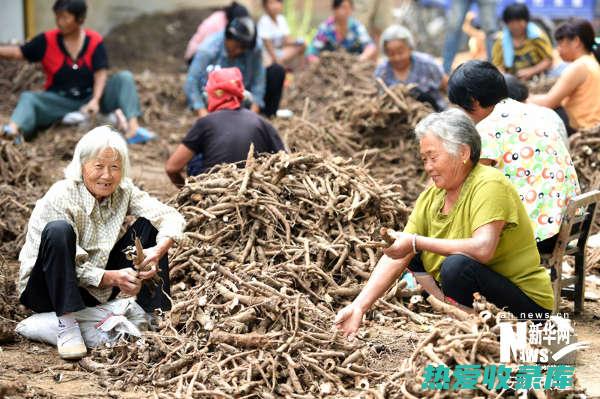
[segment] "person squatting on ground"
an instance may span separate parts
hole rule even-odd
[[[359,59],[362,61],[375,59],[377,52],[376,47],[368,33],[364,25],[352,17],[353,8],[353,4],[352,0],[333,0],[332,7],[333,15],[328,18],[324,22],[319,25],[318,30],[309,47],[308,51],[309,61],[317,61],[319,54],[323,51],[336,51],[341,49],[353,54],[359,55]]]
[[[562,106],[568,115],[569,127],[574,130],[592,128],[600,124],[600,47],[595,41],[595,35],[593,27],[587,20],[575,18],[567,21],[556,30],[554,35],[558,44],[557,48],[562,59],[570,63],[563,72],[547,94],[530,95],[528,102],[554,109]]]
[[[108,77],[108,59],[101,34],[83,27],[88,6],[84,0],[57,0],[53,6],[57,28],[38,35],[22,46],[0,46],[0,57],[41,63],[46,76],[45,91],[26,91],[21,94],[17,105],[11,116],[10,122],[3,127],[2,135],[10,139],[18,139],[21,133],[26,140],[32,140],[37,130],[60,120],[68,113],[79,110],[89,115],[96,115],[99,111],[106,113],[121,109],[127,120],[126,135],[129,144],[142,143],[154,139],[155,135],[146,129],[139,126],[138,118],[141,114],[139,99],[132,74],[127,71],[121,71]]]
[[[170,179],[176,186],[181,187],[185,182],[181,172],[187,167],[187,176],[194,176],[207,171],[215,165],[223,163],[238,163],[246,160],[251,145],[254,145],[255,154],[266,153],[274,153],[285,150],[282,141],[274,127],[260,116],[242,107],[244,92],[243,78],[238,68],[226,68],[210,72],[206,88],[206,92],[208,96],[208,115],[199,119],[166,162],[165,169]]]
[[[184,218],[173,208],[163,204],[136,187],[129,177],[130,167],[126,142],[119,133],[104,125],[94,129],[85,134],[75,147],[73,158],[65,170],[65,179],[55,183],[36,204],[29,221],[25,243],[20,253],[19,292],[21,303],[35,312],[55,312],[58,318],[59,328],[57,339],[58,354],[64,359],[75,359],[85,356],[86,350],[74,312],[112,300],[120,293],[137,297],[136,302],[148,313],[156,309],[169,310],[171,306],[168,296],[170,291],[167,252],[173,243],[183,238]],[[150,271],[136,273],[122,251],[133,243],[135,235],[140,238],[144,249],[145,259],[140,266],[153,265]],[[149,279],[158,273],[163,283],[152,292],[147,286],[141,287],[142,280]],[[122,237],[117,237],[126,217],[131,215],[138,218]]]
[[[516,3],[508,6],[503,10],[502,18],[505,26],[493,45],[491,62],[501,71],[513,74],[521,79],[528,80],[537,75],[543,74],[552,67],[553,50],[551,41],[543,30],[530,20],[529,10],[525,4]]]
[[[259,36],[263,42],[263,57],[266,65],[278,64],[290,69],[294,63],[302,67],[306,46],[303,39],[295,39],[290,36],[290,29],[283,13],[283,0],[263,0],[262,3],[265,13],[259,20],[257,27]]]
[[[437,64],[432,56],[414,50],[414,40],[409,30],[399,25],[392,25],[385,30],[381,37],[381,47],[386,57],[383,62],[378,65],[375,71],[375,77],[382,79],[387,86],[393,86],[400,83],[405,84],[416,84],[416,96],[418,100],[430,103],[437,112],[443,110],[448,106],[440,91],[446,90],[448,77],[444,73],[441,67]]]
[[[263,67],[262,52],[262,41],[257,38],[256,26],[250,17],[239,17],[233,19],[222,32],[216,33],[205,40],[196,53],[189,68],[184,90],[191,108],[200,117],[205,117],[208,113],[204,91],[210,70],[221,68],[238,67],[242,74],[244,85],[247,90],[246,96],[250,109],[255,112],[260,112],[269,117],[276,114],[281,99],[285,77],[285,70],[280,64],[273,64],[267,68]]]
[[[476,2],[479,9],[479,13],[478,17],[481,30],[486,34],[486,45],[487,59],[491,59],[491,53],[494,42],[494,35],[498,28],[497,23],[496,12],[497,0],[452,0],[447,20],[448,24],[444,46],[442,52],[443,64],[443,68],[446,74],[450,74],[455,56],[460,46],[464,36],[462,28],[466,16],[472,4]]]
[[[434,182],[419,197],[403,231],[396,234],[395,243],[385,250],[364,288],[351,304],[339,311],[335,320],[336,326],[346,335],[355,334],[366,311],[399,277],[407,267],[427,292],[439,299],[456,305],[468,311],[472,310],[473,294],[478,292],[497,306],[506,309],[516,315],[532,312],[550,313],[553,306],[553,293],[548,273],[541,264],[530,221],[515,189],[499,170],[478,163],[481,145],[478,132],[469,117],[459,110],[452,109],[438,114],[431,114],[421,121],[415,129],[425,170]]]
[[[515,187],[534,227],[534,234],[540,253],[548,253],[553,250],[568,201],[580,192],[577,176],[570,154],[562,139],[564,126],[559,118],[546,118],[547,111],[539,112],[539,107],[515,101],[509,98],[505,79],[495,66],[488,62],[474,60],[461,65],[451,75],[449,81],[449,98],[451,102],[461,107],[475,122],[482,141],[481,160],[484,164],[494,166],[501,171]]]

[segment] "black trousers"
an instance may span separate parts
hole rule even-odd
[[[537,244],[538,251],[540,255],[547,254],[551,254],[553,251],[555,247],[558,238],[558,234],[557,234],[553,236],[541,241],[537,242],[536,246]]]
[[[261,111],[265,116],[270,117],[275,115],[279,107],[282,96],[286,72],[284,67],[278,64],[273,63],[268,67],[266,69],[266,87],[264,100],[265,106]]]
[[[25,289],[20,298],[21,303],[37,313],[55,311],[58,316],[100,304],[100,302],[78,283],[75,266],[76,242],[76,235],[71,225],[63,220],[48,222],[42,233],[38,256]],[[106,270],[115,270],[132,267],[132,261],[126,259],[123,251],[126,247],[134,244],[134,236],[139,237],[144,248],[156,245],[156,236],[158,232],[147,219],[139,218],[128,230],[124,236],[116,243],[111,252],[108,259]],[[167,255],[159,261],[159,274],[162,279],[162,287],[155,288],[153,292],[144,284],[137,296],[136,301],[147,313],[157,309],[168,310],[172,307],[166,295],[170,295],[169,271]],[[114,286],[110,299],[114,299],[121,290]]]
[[[445,296],[467,307],[473,307],[473,293],[478,292],[491,302],[500,308],[505,308],[516,316],[539,313],[550,314],[551,310],[543,308],[530,298],[518,287],[505,277],[493,271],[488,267],[464,255],[450,255],[442,262],[441,273],[441,288]],[[416,273],[425,272],[420,256],[416,255],[408,266],[409,270]]]

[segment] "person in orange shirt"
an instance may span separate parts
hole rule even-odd
[[[595,35],[593,27],[586,19],[571,19],[557,29],[555,33],[555,38],[558,44],[558,50],[562,59],[571,63],[565,70],[547,94],[537,95],[532,95],[528,98],[527,102],[555,109],[562,105],[568,115],[570,127],[576,130],[590,128],[600,124],[600,78],[600,50],[595,42]]]

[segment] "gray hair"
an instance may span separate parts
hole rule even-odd
[[[459,156],[461,145],[467,145],[470,149],[470,158],[474,166],[479,161],[481,150],[481,138],[471,118],[462,111],[458,109],[450,109],[443,112],[430,114],[418,123],[415,128],[415,135],[419,141],[427,134],[432,134],[442,140],[447,151],[454,156]]]
[[[397,40],[401,40],[405,42],[411,49],[414,49],[414,41],[412,33],[408,29],[403,26],[399,25],[392,25],[385,29],[381,36],[380,43],[380,47],[385,53],[385,45],[390,41]]]
[[[64,170],[65,178],[71,180],[79,182],[83,181],[82,171],[83,165],[88,161],[96,157],[99,153],[108,148],[113,150],[117,153],[121,163],[121,184],[129,175],[130,165],[127,145],[121,134],[113,129],[109,125],[93,128],[81,138],[77,144],[74,151],[73,159]]]

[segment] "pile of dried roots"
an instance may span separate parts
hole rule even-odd
[[[214,173],[191,179],[176,198],[179,209],[186,217],[188,243],[179,247],[172,257],[173,309],[162,321],[158,332],[147,334],[136,347],[125,344],[95,352],[94,362],[84,361],[84,367],[110,373],[124,383],[152,384],[167,391],[197,396],[244,397],[279,397],[286,395],[348,394],[361,386],[359,382],[367,378],[373,385],[385,379],[385,374],[366,367],[363,356],[365,344],[360,341],[349,342],[330,331],[335,312],[358,293],[381,253],[382,243],[375,233],[380,225],[403,227],[408,211],[395,192],[371,179],[365,170],[339,159],[325,160],[315,155],[279,153],[266,158],[248,160],[244,170],[231,165],[220,167]],[[405,308],[401,302],[401,289],[397,289],[376,307],[378,313],[410,318],[411,322],[424,323],[427,319]]]
[[[491,392],[481,384],[477,384],[477,389],[464,391],[448,390],[444,391],[428,390],[423,390],[422,385],[426,365],[445,365],[452,369],[457,365],[479,364],[483,366],[498,363],[500,354],[498,317],[499,311],[493,304],[487,302],[482,296],[475,294],[474,308],[478,315],[469,314],[453,306],[442,302],[431,296],[426,299],[434,311],[448,316],[437,322],[426,337],[420,341],[410,357],[403,360],[399,370],[391,376],[387,392],[390,397],[402,397],[412,399],[416,398],[473,397],[492,397],[501,396],[499,392]]]
[[[600,188],[600,125],[593,128],[579,131],[570,137],[570,150],[581,187],[583,192],[595,189]]]
[[[306,116],[310,113],[310,119],[314,121],[319,118],[324,105],[331,104],[342,99],[352,99],[358,96],[372,96],[376,90],[375,83],[373,78],[374,64],[366,62],[360,62],[357,56],[340,51],[336,52],[323,52],[319,58],[319,62],[311,64],[307,69],[296,76],[292,86],[286,93],[283,107],[291,109],[294,113]]]
[[[353,56],[342,53],[325,53],[319,62],[300,75],[287,95],[291,102],[289,106],[296,112],[296,117],[286,121],[275,121],[279,131],[289,150],[349,157],[363,164],[373,177],[381,179],[385,183],[401,184],[404,188],[402,200],[411,205],[424,187],[425,179],[413,133],[415,125],[433,110],[429,106],[414,99],[410,94],[410,87],[398,85],[390,89],[373,78],[372,66],[360,62]],[[320,91],[325,84],[329,85],[326,96]],[[331,73],[333,66],[339,73]]]
[[[587,192],[596,189],[600,189],[600,125],[593,128],[579,131],[570,137],[570,150],[577,173],[582,192]],[[600,212],[597,212],[593,227],[592,228],[592,233],[597,233],[600,229]]]
[[[17,268],[9,268],[3,256],[0,255],[0,345],[7,342],[15,340],[15,320],[22,318],[22,312],[18,305],[17,291],[16,286],[17,272]]]
[[[0,113],[9,114],[17,103],[18,97],[23,90],[33,90],[42,89],[42,85],[44,80],[44,76],[40,65],[26,63],[22,61],[0,60],[0,90],[3,94],[3,99],[0,103]]]
[[[38,159],[31,147],[23,145],[17,147],[8,141],[0,141],[0,244],[0,254],[9,257],[16,257],[18,251],[23,244],[28,220],[35,204],[42,194],[45,186],[45,179],[42,173],[42,165],[31,160]]]

